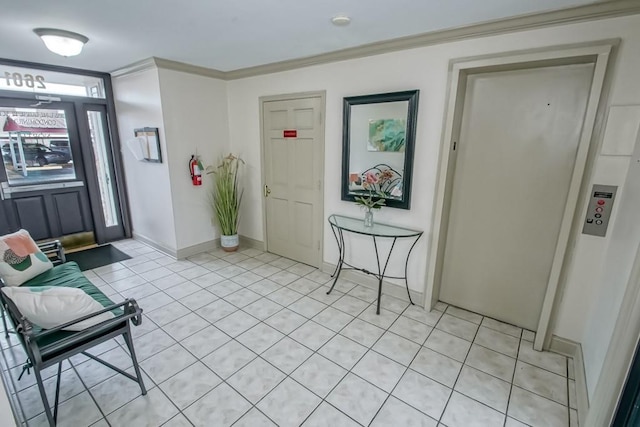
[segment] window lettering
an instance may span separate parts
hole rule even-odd
[[[46,86],[44,77],[40,75],[24,74],[17,72],[12,73],[10,72],[4,72],[4,77],[7,87],[21,87],[26,86],[30,88],[46,89]]]

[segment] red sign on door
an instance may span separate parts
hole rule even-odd
[[[283,130],[283,137],[286,138],[297,138],[297,130]]]

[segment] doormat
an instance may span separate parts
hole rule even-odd
[[[110,244],[105,245],[68,254],[66,256],[66,261],[75,261],[79,266],[82,271],[88,270],[125,260],[130,259],[130,256],[117,249]]]

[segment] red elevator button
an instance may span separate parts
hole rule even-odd
[[[603,200],[598,200],[597,203],[599,205],[604,205],[605,203],[605,201]]]

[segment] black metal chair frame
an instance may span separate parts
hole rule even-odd
[[[142,322],[142,310],[133,299],[127,299],[120,303],[111,305],[98,312],[87,315],[51,329],[44,329],[36,332],[31,322],[23,316],[13,302],[0,291],[0,309],[6,338],[9,334],[5,316],[5,310],[9,315],[9,319],[27,355],[27,360],[22,371],[33,368],[38,388],[50,426],[55,427],[57,420],[60,384],[63,361],[77,354],[81,354],[104,365],[138,383],[143,396],[147,394],[134,349],[129,321],[138,327]],[[136,375],[134,376],[107,362],[85,351],[122,334],[130,354]],[[75,324],[115,309],[121,309],[123,313],[109,320],[105,321],[41,347],[37,344],[38,339],[51,335]],[[58,364],[54,409],[52,414],[45,390],[41,371]],[[59,241],[55,241],[38,245],[44,253],[48,255],[56,265],[65,262],[64,251]],[[0,277],[0,287],[5,285]]]

